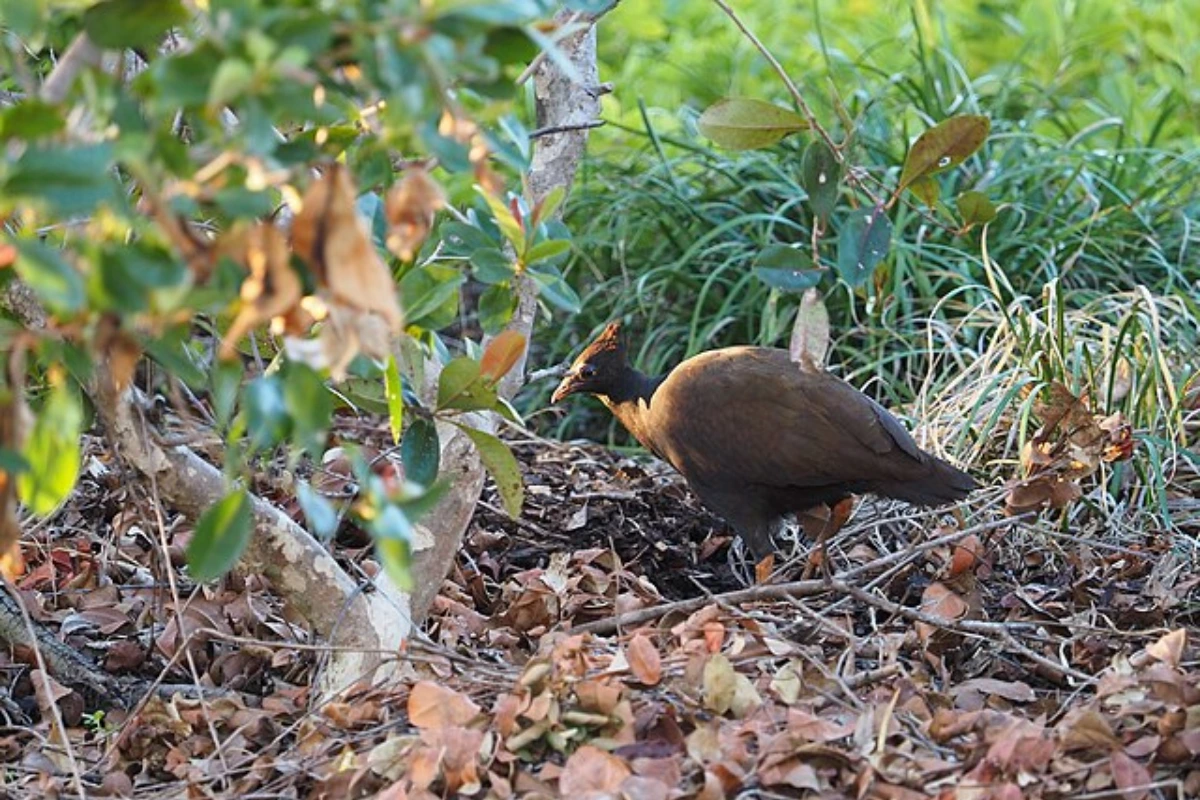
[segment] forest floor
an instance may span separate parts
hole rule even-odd
[[[0,652],[0,797],[78,797],[70,776],[82,775],[88,796],[281,798],[586,797],[665,798],[690,797],[960,798],[964,799],[1200,797],[1200,529],[1169,533],[1121,527],[1110,518],[1090,525],[1004,516],[996,489],[953,514],[927,514],[865,500],[828,547],[827,566],[806,579],[807,545],[767,576],[738,561],[725,525],[699,507],[678,478],[657,462],[625,458],[601,447],[530,440],[515,443],[526,476],[527,506],[519,522],[507,518],[489,487],[424,633],[402,656],[404,679],[323,702],[310,689],[322,650],[254,576],[197,588],[177,568],[189,528],[158,516],[146,490],[127,479],[92,441],[79,490],[52,522],[27,531],[29,572],[17,584],[32,618],[112,673],[221,689],[203,699],[154,697],[131,711],[88,708],[85,699],[33,669],[33,654]],[[369,541],[345,525],[336,545],[347,565],[370,559]],[[48,686],[57,701],[60,722],[42,716]]]

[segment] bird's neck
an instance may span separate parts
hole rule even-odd
[[[621,423],[642,445],[657,453],[657,449],[652,440],[648,418],[653,395],[666,376],[654,377],[648,376],[631,367],[626,367],[614,389],[600,398]]]

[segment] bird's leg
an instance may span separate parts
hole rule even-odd
[[[810,556],[801,579],[809,579],[819,565],[826,583],[832,580],[827,557],[827,541],[841,529],[852,513],[854,505],[853,497],[843,497],[832,504],[819,507],[821,513],[816,509],[809,510],[809,516],[821,519],[820,528],[816,535],[816,548]]]

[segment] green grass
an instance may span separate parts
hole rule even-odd
[[[805,93],[838,139],[852,128],[856,144],[848,158],[862,184],[885,196],[895,182],[908,144],[923,128],[953,113],[984,113],[993,120],[992,135],[980,153],[939,178],[945,200],[969,188],[986,193],[1001,211],[986,231],[959,232],[948,213],[926,209],[909,195],[891,214],[896,230],[891,251],[869,285],[856,291],[829,279],[822,284],[836,340],[831,360],[839,375],[922,423],[931,444],[1003,479],[1013,477],[1020,445],[1033,431],[1021,387],[1057,380],[1096,399],[1097,410],[1124,412],[1139,432],[1138,458],[1104,477],[1119,499],[1169,525],[1169,486],[1197,480],[1195,425],[1188,427],[1187,393],[1200,371],[1200,172],[1196,82],[1180,82],[1200,61],[1177,62],[1198,47],[1184,36],[1200,17],[1179,18],[1181,5],[1112,2],[1099,4],[1125,15],[1125,23],[1097,22],[1058,3],[994,4],[992,18],[967,3],[940,4],[942,16],[894,3],[842,4],[888,8],[899,29],[821,6],[822,28],[811,10],[738,9],[791,69],[802,62]],[[767,243],[810,241],[811,218],[799,180],[800,139],[766,152],[737,154],[714,150],[695,133],[694,116],[717,95],[737,92],[785,102],[780,84],[714,5],[689,2],[672,6],[675,20],[663,42],[633,36],[601,50],[623,73],[608,127],[594,135],[592,153],[567,209],[577,248],[567,274],[585,301],[581,315],[542,331],[543,362],[568,358],[607,320],[625,319],[642,369],[655,373],[700,350],[741,342],[786,346],[799,297],[767,288],[752,272],[755,257]],[[574,403],[552,432],[627,441],[595,407]],[[706,81],[670,80],[664,70],[687,75],[697,56],[683,44],[686,19],[705,14],[693,41],[703,54],[720,49]],[[780,46],[789,12],[807,25],[805,54]],[[1129,373],[1129,393],[1112,399],[1118,368]],[[544,406],[549,387],[528,393],[528,407]],[[837,245],[832,235],[820,247],[823,261],[833,261]],[[835,86],[845,111],[834,115],[831,88]],[[1024,39],[1011,33],[1022,25],[1040,32]],[[616,13],[644,13],[636,0]]]

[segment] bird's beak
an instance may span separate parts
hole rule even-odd
[[[556,404],[563,399],[576,392],[579,388],[580,379],[574,370],[568,370],[551,397],[552,404]]]

